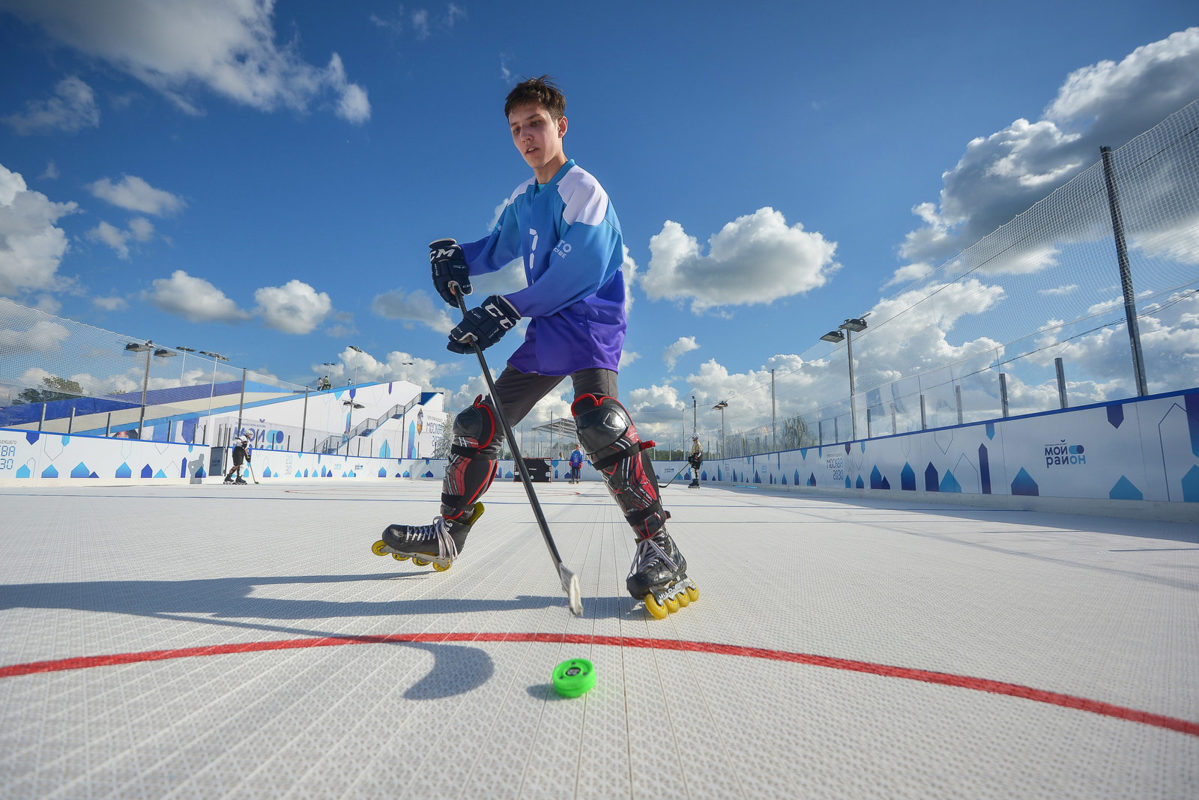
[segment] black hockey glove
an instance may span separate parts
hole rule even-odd
[[[482,350],[496,343],[506,332],[514,327],[522,316],[503,295],[491,295],[479,307],[469,310],[461,322],[450,333],[447,349],[453,352],[462,354],[472,352],[472,344],[477,343]]]
[[[450,306],[458,307],[458,301],[451,289],[451,283],[457,283],[463,295],[471,294],[472,290],[468,268],[461,248],[453,238],[437,239],[429,244],[433,282],[439,294]]]

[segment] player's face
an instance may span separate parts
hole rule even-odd
[[[520,106],[512,110],[508,117],[514,145],[535,173],[539,182],[547,182],[566,161],[563,148],[563,142],[568,120],[564,117],[555,122],[548,111],[539,104],[533,103]]]

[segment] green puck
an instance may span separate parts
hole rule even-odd
[[[595,670],[591,662],[585,659],[571,659],[558,664],[554,669],[552,678],[554,687],[559,695],[568,698],[577,697],[585,693],[596,685],[596,675]]]

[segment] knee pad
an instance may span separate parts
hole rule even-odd
[[[453,439],[444,479],[441,506],[442,516],[449,520],[457,519],[471,512],[477,499],[489,488],[496,470],[496,460],[504,437],[498,427],[495,413],[488,401],[479,396],[472,405],[456,416],[452,427]]]
[[[594,467],[601,472],[609,491],[640,538],[650,538],[660,531],[669,515],[662,509],[657,479],[652,467],[641,451],[652,446],[653,442],[642,442],[626,409],[616,399],[588,394],[581,396],[572,404],[579,440],[590,456]]]

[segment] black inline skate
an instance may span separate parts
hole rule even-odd
[[[483,513],[484,505],[477,501],[465,519],[448,520],[438,515],[431,524],[420,526],[401,524],[390,525],[383,531],[382,538],[372,546],[372,552],[379,556],[390,554],[397,560],[402,561],[410,558],[416,566],[432,565],[437,572],[448,570],[463,548],[465,540],[471,527]]]

